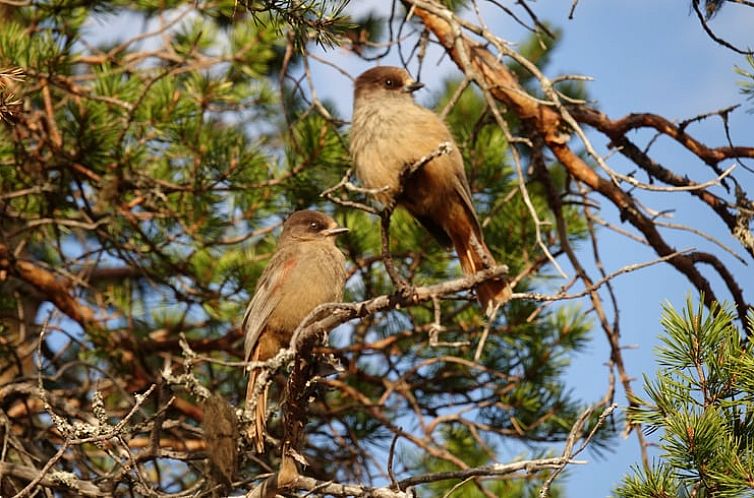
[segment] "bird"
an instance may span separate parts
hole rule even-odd
[[[390,66],[378,66],[365,71],[356,78],[354,85],[353,115],[350,136],[350,152],[355,173],[363,185],[370,189],[384,189],[375,194],[376,200],[387,206],[398,205],[403,207],[430,232],[441,245],[455,248],[463,273],[470,274],[497,266],[494,257],[484,242],[481,226],[474,207],[462,157],[449,129],[438,115],[414,101],[413,93],[425,85],[412,79],[406,69]],[[487,316],[492,316],[498,307],[510,298],[511,288],[503,278],[495,278],[479,284],[476,289],[478,299]],[[451,152],[436,157],[407,177],[404,171],[422,158],[436,151],[442,143],[451,143]]]
[[[254,294],[246,309],[241,326],[244,336],[245,361],[265,361],[272,358],[283,348],[287,348],[296,329],[308,314],[321,304],[341,301],[346,280],[345,257],[335,244],[335,236],[347,232],[349,228],[341,227],[328,215],[310,209],[293,212],[283,223],[283,229],[272,257],[257,282]],[[264,452],[264,435],[267,406],[267,387],[258,396],[249,433],[259,453]],[[249,377],[246,394],[246,407],[252,407],[259,370],[253,370]]]

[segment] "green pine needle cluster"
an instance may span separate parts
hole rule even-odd
[[[678,312],[669,305],[665,305],[662,322],[664,333],[657,355],[660,368],[655,379],[645,376],[646,398],[635,398],[628,412],[628,421],[645,426],[647,431],[657,435],[660,453],[648,469],[637,466],[614,493],[615,497],[750,497],[754,488],[754,418],[750,399],[754,390],[754,348],[749,340],[754,332],[754,312],[748,315],[747,335],[743,336],[735,321],[737,316],[731,306],[716,304],[707,312],[702,305],[703,299],[695,306],[689,298],[683,312]]]
[[[737,73],[746,79],[740,82],[741,92],[745,94],[750,101],[754,101],[754,55],[746,55],[746,61],[749,67],[748,68],[736,67],[735,69]]]

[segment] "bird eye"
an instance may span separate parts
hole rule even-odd
[[[312,221],[309,226],[312,231],[319,231],[322,227],[320,223],[316,221]]]
[[[388,79],[385,80],[385,86],[389,88],[391,88],[394,86],[394,82],[393,80],[388,78]]]

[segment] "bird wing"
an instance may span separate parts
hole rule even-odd
[[[481,227],[473,202],[470,187],[464,169],[463,160],[459,152],[456,147],[451,154],[457,154],[458,158],[448,157],[441,158],[454,162],[454,172],[457,181],[454,184],[455,189],[462,201],[465,209],[469,215],[470,219],[474,221],[474,228],[475,234],[481,241]]]
[[[258,281],[255,293],[246,310],[241,327],[245,337],[244,345],[245,355],[245,361],[249,361],[255,346],[272,313],[280,302],[282,294],[280,290],[285,283],[289,274],[297,264],[297,258],[288,251],[280,251],[275,253],[260,277]]]
[[[454,189],[460,198],[464,208],[473,222],[475,235],[481,240],[481,228],[472,199],[471,191],[465,171],[463,158],[450,130],[445,123],[440,120],[432,111],[425,109],[433,118],[426,120],[431,123],[437,122],[441,126],[432,126],[429,128],[421,129],[424,135],[430,137],[430,143],[452,142],[453,146],[449,154],[439,156],[432,161],[442,163],[438,169],[442,171],[451,172],[455,177],[453,184]]]

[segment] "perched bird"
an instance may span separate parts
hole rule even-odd
[[[245,336],[245,361],[265,361],[275,356],[279,350],[288,346],[294,332],[303,319],[320,304],[341,301],[346,278],[344,254],[335,246],[335,236],[349,230],[338,226],[334,220],[325,214],[313,211],[297,211],[289,216],[283,225],[283,230],[273,256],[257,282],[255,293],[244,315],[242,326]],[[250,432],[259,452],[263,452],[267,393],[266,387],[257,400],[253,426]],[[259,372],[255,370],[251,374],[247,385],[246,406],[251,404]]]
[[[367,188],[387,187],[386,191],[376,195],[381,203],[402,205],[444,246],[454,246],[464,273],[469,274],[496,266],[494,258],[484,242],[480,224],[473,205],[461,155],[446,124],[432,111],[414,102],[412,93],[425,85],[413,80],[407,71],[399,67],[375,67],[361,74],[355,81],[350,149],[356,174]],[[485,312],[490,315],[496,306],[508,300],[511,291],[504,279],[492,279],[477,285],[477,296]],[[408,177],[403,178],[405,169],[439,148],[444,141],[454,144],[450,153],[436,157]]]

